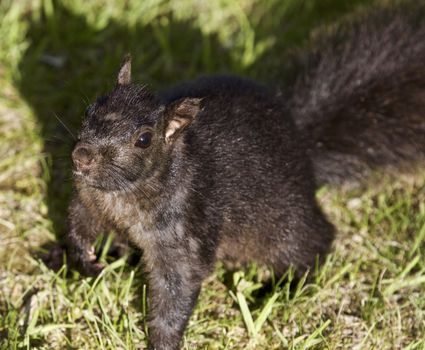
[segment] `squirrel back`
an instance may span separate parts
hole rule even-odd
[[[308,146],[318,183],[339,184],[349,182],[357,183],[369,175],[377,168],[407,170],[424,162],[425,158],[425,1],[413,2],[404,2],[403,6],[375,9],[339,26],[331,32],[316,39],[314,48],[305,60],[304,71],[289,95],[290,109],[296,125]]]

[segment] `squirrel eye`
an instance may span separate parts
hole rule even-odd
[[[150,132],[143,132],[138,138],[136,142],[135,141],[135,146],[138,147],[142,148],[146,148],[150,146],[152,137],[152,133]]]

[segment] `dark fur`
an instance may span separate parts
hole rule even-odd
[[[284,94],[285,98],[251,81],[234,77],[203,78],[177,87],[156,96],[145,88],[130,83],[130,64],[127,58],[119,74],[116,88],[93,104],[88,110],[74,154],[76,195],[70,207],[69,257],[86,273],[95,274],[102,269],[91,252],[92,242],[101,230],[112,229],[141,249],[146,270],[149,274],[150,342],[155,349],[178,349],[182,335],[199,293],[202,281],[212,270],[217,259],[241,265],[251,261],[271,266],[278,274],[292,264],[300,274],[328,252],[333,238],[333,229],[319,209],[315,199],[315,173],[320,182],[340,182],[345,179],[363,177],[369,169],[402,161],[420,162],[425,154],[424,107],[424,72],[422,60],[425,56],[424,24],[406,16],[397,15],[393,21],[384,25],[383,16],[373,17],[364,30],[356,24],[349,25],[342,44],[327,46],[311,56],[309,68],[291,93]],[[144,150],[133,145],[143,130],[152,130],[152,145]]]

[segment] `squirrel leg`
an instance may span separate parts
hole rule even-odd
[[[145,266],[150,266],[149,277],[148,298],[149,296],[149,319],[148,321],[150,349],[161,350],[176,350],[180,349],[181,340],[187,323],[197,300],[201,287],[202,281],[209,274],[213,267],[213,263],[209,266],[199,263],[199,257],[193,257],[197,254],[187,254],[187,247],[166,247],[162,246],[160,252],[153,258],[153,254],[144,252],[143,257],[145,261]]]
[[[68,255],[71,265],[76,268],[82,273],[89,276],[95,276],[99,274],[105,266],[97,261],[93,244],[101,229],[101,225],[89,212],[77,197],[74,197],[69,208],[69,230],[67,238],[67,245]]]

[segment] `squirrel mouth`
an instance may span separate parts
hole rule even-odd
[[[80,170],[73,170],[73,175],[75,180],[78,181],[83,182],[90,186],[93,186],[93,182],[88,173],[86,173]]]
[[[89,173],[81,171],[82,170],[73,170],[72,172],[74,177],[77,179],[85,180],[86,182],[91,180],[90,179]]]
[[[94,178],[88,173],[78,170],[73,170],[74,180],[76,182],[83,184],[85,186],[97,189],[97,190],[106,191],[110,190],[107,186],[103,186],[101,181],[99,181]]]

